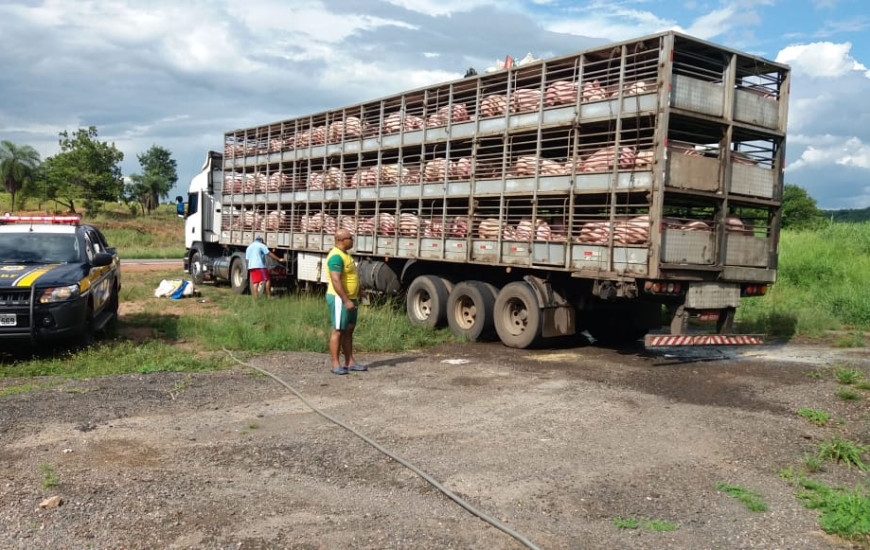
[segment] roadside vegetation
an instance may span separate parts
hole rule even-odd
[[[0,376],[30,376],[62,372],[66,377],[132,372],[138,369],[161,369],[152,361],[140,361],[134,353],[145,333],[144,344],[159,349],[167,344],[186,343],[195,350],[217,352],[224,348],[243,351],[296,350],[326,353],[327,321],[320,292],[293,291],[282,299],[253,304],[251,296],[236,296],[226,286],[200,285],[198,299],[183,302],[184,316],[167,306],[167,300],[153,298],[153,291],[163,279],[186,277],[177,271],[147,272],[123,277],[122,304],[136,303],[135,310],[122,316],[117,337],[102,340],[98,348],[51,358],[16,359],[13,368],[5,368]],[[764,297],[743,300],[737,319],[737,331],[765,333],[786,340],[793,337],[827,339],[833,347],[864,347],[870,327],[870,285],[866,284],[866,274],[870,268],[870,221],[859,224],[827,224],[814,220],[814,229],[783,229],[778,281]],[[174,204],[163,204],[147,210],[127,204],[103,202],[92,216],[85,210],[84,219],[101,227],[122,258],[181,258],[183,254],[183,220],[176,216]],[[412,326],[406,317],[402,301],[388,300],[363,309],[355,344],[361,352],[416,349],[452,340],[449,330],[434,331]],[[214,361],[201,368],[202,354],[171,350],[150,355],[165,362],[162,370],[216,368]],[[19,214],[61,213],[63,204],[18,196]],[[101,362],[100,352],[115,356],[113,371],[97,373],[87,364]],[[857,384],[856,373],[843,372],[837,376],[842,384]],[[843,400],[860,399],[853,386],[840,392]],[[138,331],[137,345],[130,346],[123,335]],[[12,198],[7,194],[0,194],[0,209]],[[189,361],[171,359],[173,354],[193,358]],[[25,366],[34,360],[39,366]],[[200,311],[208,314],[186,315]]]
[[[117,374],[169,371],[190,372],[232,367],[223,349],[239,352],[257,352],[287,350],[327,353],[329,321],[321,292],[294,291],[278,299],[254,299],[249,295],[235,295],[228,286],[198,285],[195,297],[176,300],[153,298],[153,292],[163,279],[177,279],[185,276],[177,270],[158,270],[122,275],[121,304],[136,304],[120,320],[115,330],[88,348],[79,350],[61,348],[36,350],[33,355],[1,356],[5,363],[0,372],[0,395],[23,392],[57,385],[53,378],[87,378]],[[453,337],[447,328],[435,331],[410,325],[401,301],[387,300],[362,307],[355,337],[355,349],[361,353],[418,349],[450,341]],[[2,378],[35,378],[38,382],[3,386]]]
[[[868,465],[866,459],[870,446],[854,440],[849,436],[850,432],[864,434],[862,426],[866,421],[866,412],[860,403],[870,389],[863,381],[867,374],[860,369],[837,364],[810,371],[816,383],[827,384],[831,391],[831,407],[836,407],[834,396],[845,402],[838,406],[847,418],[838,418],[836,422],[830,422],[832,415],[817,408],[798,408],[796,414],[817,427],[819,433],[812,438],[818,442],[808,447],[799,463],[789,465],[779,471],[779,477],[793,487],[795,497],[807,508],[818,512],[818,524],[825,532],[853,543],[855,548],[870,548],[870,489],[866,476]],[[850,386],[854,391],[841,390],[842,386]],[[850,423],[855,425],[855,431],[847,429]],[[851,395],[848,399],[843,396],[844,392]]]
[[[767,511],[768,507],[761,494],[756,491],[736,485],[732,485],[724,483],[718,483],[714,486],[717,490],[725,493],[731,496],[743,504],[750,512],[763,512]]]
[[[783,230],[780,245],[780,256],[777,280],[765,297],[743,300],[737,315],[737,321],[746,332],[762,332],[782,338],[795,337],[820,338],[835,330],[840,335],[833,339],[837,347],[863,347],[867,342],[866,334],[870,328],[870,221],[858,224],[846,223],[828,224],[816,230]]]
[[[141,215],[123,209],[123,205],[119,205],[115,208],[105,208],[93,217],[87,217],[88,221],[99,227],[104,233],[109,243],[117,248],[122,259],[128,258],[151,259],[178,259],[184,256],[184,220],[176,215],[174,205],[164,204],[155,208],[150,215]]]
[[[622,530],[642,529],[655,532],[672,531],[679,529],[679,525],[675,523],[663,520],[631,517],[615,517],[612,521],[615,526]]]
[[[123,315],[113,332],[86,349],[39,349],[31,355],[0,355],[0,397],[42,389],[62,387],[64,379],[89,378],[117,374],[167,371],[194,372],[233,367],[222,349],[240,353],[292,350],[327,354],[328,322],[320,288],[311,293],[299,288],[275,301],[235,295],[227,286],[199,285],[195,297],[175,300],[153,298],[153,292],[162,280],[182,278],[185,274],[176,269],[124,274],[121,296]],[[834,347],[864,347],[870,330],[870,289],[866,274],[870,268],[870,222],[825,224],[817,221],[812,228],[785,229],[782,234],[778,281],[764,297],[744,300],[738,314],[738,331],[766,333],[787,340],[797,337],[825,341]],[[808,508],[819,512],[819,525],[829,533],[870,548],[870,492],[866,480],[868,446],[848,438],[848,423],[865,424],[865,405],[870,387],[865,372],[848,365],[830,365],[807,371],[807,378],[830,387],[830,403],[817,403],[795,410],[807,429],[822,432],[804,454],[778,473],[794,489],[795,497]],[[93,215],[85,210],[84,219],[101,227],[122,258],[181,258],[183,254],[183,221],[176,216],[174,205],[161,205],[142,212],[123,203],[104,203]],[[410,325],[401,300],[384,300],[362,309],[354,343],[360,353],[413,350],[454,340],[448,329],[434,331]],[[742,503],[749,510],[763,514],[769,506],[760,492],[723,482],[715,488]],[[657,519],[620,517],[612,519],[615,528],[663,531],[678,529],[680,524]],[[19,195],[15,206],[19,214],[61,213],[56,204]],[[41,470],[46,484],[58,483],[52,469],[47,465]],[[0,209],[5,209],[11,198],[0,193]],[[181,393],[186,387],[183,381],[172,391]]]

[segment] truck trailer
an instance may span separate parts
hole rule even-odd
[[[448,325],[455,334],[472,341],[496,336],[508,347],[527,348],[546,338],[583,334],[613,345],[645,338],[646,346],[761,344],[760,336],[733,334],[734,314],[742,299],[763,295],[776,278],[790,75],[788,66],[670,31],[428,86],[349,106],[226,132],[222,152],[209,152],[203,171],[191,180],[186,215],[185,268],[195,280],[226,280],[239,294],[249,287],[243,250],[259,235],[286,261],[279,268],[289,284],[326,282],[325,259],[339,227],[356,236],[353,250],[363,287],[373,292],[403,296],[411,323],[433,327]]]

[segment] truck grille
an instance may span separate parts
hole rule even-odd
[[[17,288],[13,289],[0,289],[0,307],[21,307],[30,305],[31,292],[29,288],[26,289]]]

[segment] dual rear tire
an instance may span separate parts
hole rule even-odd
[[[448,297],[447,304],[447,318],[451,331],[458,337],[472,342],[491,339],[494,334],[493,309],[498,291],[496,287],[490,284],[478,281],[464,281],[455,285]]]
[[[523,349],[533,346],[539,342],[542,332],[542,309],[536,294],[530,285],[523,281],[515,281],[503,287],[499,293],[494,305],[494,325],[499,338],[505,346]]]
[[[445,279],[432,275],[423,275],[415,278],[408,289],[406,299],[406,306],[408,317],[413,324],[432,328],[443,327],[447,322],[447,305],[448,297],[453,288],[452,283]]]
[[[414,325],[436,328],[447,325],[455,336],[469,342],[491,340],[497,336],[507,347],[524,348],[537,344],[541,338],[542,311],[535,293],[529,284],[522,281],[511,283],[500,290],[491,284],[480,281],[463,281],[453,285],[445,279],[432,275],[421,275],[414,279],[408,289],[406,297],[406,307],[409,318]]]

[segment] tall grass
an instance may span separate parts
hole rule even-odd
[[[781,237],[778,280],[765,297],[742,300],[737,319],[744,328],[749,327],[774,335],[787,337],[792,335],[821,336],[826,330],[849,329],[865,331],[870,329],[870,223],[855,224],[839,223],[814,231],[783,231]]]
[[[161,371],[179,371],[183,372],[215,370],[232,366],[227,359],[216,354],[208,355],[196,355],[189,351],[153,340],[144,342],[118,341],[106,341],[77,352],[69,352],[59,355],[27,359],[4,364],[0,372],[0,379],[7,377],[24,377],[55,376],[65,378],[90,378],[115,374],[156,372]]]
[[[176,215],[174,205],[162,205],[147,215],[131,213],[127,207],[116,205],[111,208],[107,208],[92,217],[85,217],[86,221],[100,227],[111,246],[116,247],[121,258],[137,258],[148,259],[159,258],[182,259],[184,252],[184,220]]]
[[[250,296],[223,294],[219,304],[225,314],[219,318],[211,316],[184,316],[178,319],[178,334],[180,338],[200,340],[208,349],[241,349],[254,351],[281,350],[327,352],[330,329],[328,313],[322,293],[300,292],[276,300],[254,299]],[[355,351],[365,352],[410,350],[450,341],[450,331],[445,329],[435,331],[411,325],[404,311],[396,300],[375,306],[361,306],[354,336]]]

